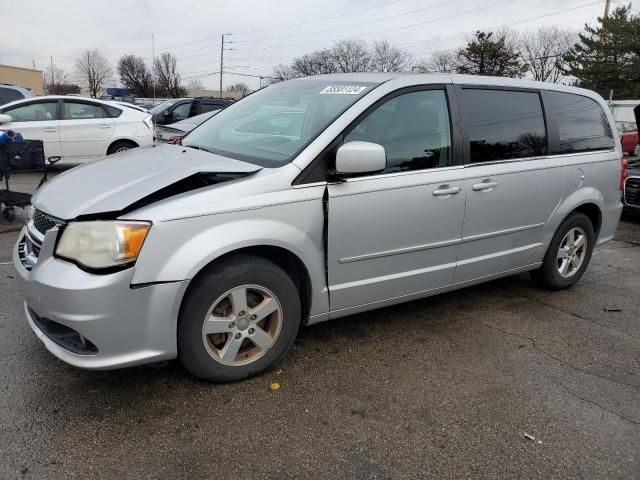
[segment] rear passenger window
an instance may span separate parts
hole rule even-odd
[[[389,100],[371,112],[346,135],[344,143],[352,141],[365,141],[379,144],[385,147],[387,162],[385,173],[433,168],[451,165],[451,139],[447,100],[444,90],[426,90],[402,94]]]
[[[590,98],[579,95],[559,92],[545,92],[545,104],[549,111],[555,118],[558,126],[559,146],[557,151],[552,153],[566,153],[608,149],[614,148],[615,143],[608,119],[603,110],[597,102]]]
[[[547,142],[544,118],[540,98],[538,92],[528,92],[497,90],[463,89],[463,107],[469,141],[471,163],[486,162],[539,156],[547,154]]]
[[[201,113],[204,113],[217,110],[222,110],[223,106],[219,104],[213,104],[203,103],[201,106]]]
[[[75,120],[98,119],[106,117],[105,112],[101,105],[86,103],[76,102],[65,100],[64,103],[64,107],[63,120]]]

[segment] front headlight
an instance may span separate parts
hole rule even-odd
[[[71,222],[64,229],[56,248],[55,256],[69,260],[91,269],[100,269],[123,266],[134,262],[137,258],[150,227],[150,223],[144,222],[112,221],[89,221],[85,222]]]

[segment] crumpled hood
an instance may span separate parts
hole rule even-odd
[[[175,145],[164,145],[145,149],[134,149],[108,157],[104,159],[71,169],[43,185],[32,198],[32,204],[38,209],[59,219],[70,220],[82,215],[121,211],[141,199],[161,189],[197,173],[250,173],[261,169],[261,167],[207,152]]]

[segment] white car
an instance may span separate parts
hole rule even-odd
[[[153,145],[153,128],[152,117],[149,113],[123,107],[112,103],[89,98],[62,96],[44,96],[11,102],[0,107],[0,129],[17,131],[26,139],[44,141],[45,157],[59,156],[63,159],[58,163],[78,164],[136,147],[147,147]]]

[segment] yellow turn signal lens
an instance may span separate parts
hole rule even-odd
[[[128,226],[122,229],[123,241],[123,258],[133,258],[137,257],[141,249],[149,228],[149,225],[136,225],[134,226]]]

